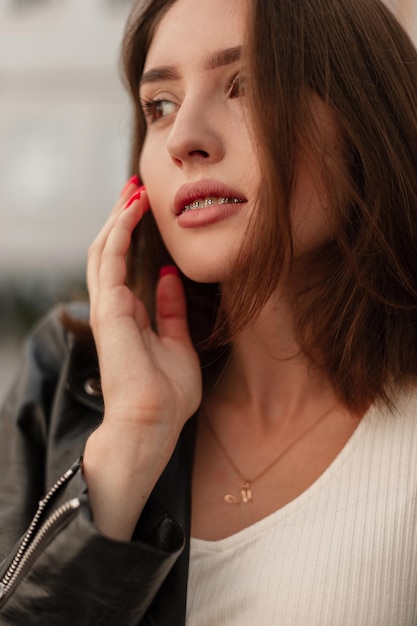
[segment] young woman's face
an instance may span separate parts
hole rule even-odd
[[[147,123],[147,133],[140,161],[140,173],[148,191],[152,211],[165,244],[177,265],[188,277],[201,282],[223,282],[233,268],[233,262],[241,246],[262,180],[255,142],[248,117],[244,92],[245,80],[240,53],[244,40],[247,0],[177,0],[164,16],[157,27],[147,56],[140,87],[140,96]],[[318,174],[304,165],[301,160],[293,210],[296,246],[302,249],[320,243],[328,231],[315,186]]]
[[[243,76],[240,54],[244,33],[246,0],[177,0],[158,25],[146,59],[140,90],[140,95],[147,121],[147,134],[140,161],[140,174],[147,188],[153,213],[164,241],[174,260],[182,271],[191,278],[204,282],[220,282],[227,274],[241,241],[260,181],[258,163],[246,113]]]

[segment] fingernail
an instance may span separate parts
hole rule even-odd
[[[133,185],[138,186],[140,185],[140,180],[138,176],[136,175],[135,175],[131,177],[124,186],[121,192],[121,195],[123,195],[126,190],[127,190],[129,186],[133,184]]]
[[[130,198],[127,202],[124,208],[126,209],[130,207],[135,201],[140,199],[142,194],[145,189],[145,185],[142,185]],[[147,207],[146,211],[149,210],[149,207]]]
[[[161,278],[164,276],[172,274],[178,276],[179,276],[179,272],[176,266],[172,265],[168,265],[161,267],[159,271],[159,277]]]

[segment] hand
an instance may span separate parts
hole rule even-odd
[[[138,188],[132,183],[124,192],[105,225],[90,249],[87,277],[91,303],[91,324],[98,352],[105,409],[102,425],[94,432],[87,443],[84,459],[84,469],[92,498],[96,504],[95,519],[97,511],[104,511],[102,529],[115,536],[107,523],[108,511],[118,502],[132,497],[132,487],[141,494],[141,506],[132,507],[129,531],[155,483],[170,457],[184,423],[196,410],[201,402],[202,386],[199,362],[189,335],[184,291],[179,276],[169,273],[161,278],[157,287],[156,300],[158,333],[152,330],[147,312],[143,304],[125,284],[126,272],[126,258],[133,231],[149,207],[146,191],[126,209],[126,202]],[[110,466],[112,477],[109,484]]]

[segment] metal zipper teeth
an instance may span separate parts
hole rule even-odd
[[[48,517],[41,527],[30,545],[23,554],[19,561],[14,560],[0,584],[0,600],[2,600],[12,589],[25,567],[44,539],[55,525],[62,521],[66,518],[68,513],[72,512],[80,507],[80,502],[79,498],[74,498],[62,505]]]
[[[59,478],[42,500],[40,500],[37,511],[20,545],[18,550],[1,581],[0,594],[1,599],[3,589],[8,586],[13,573],[19,565],[24,556],[47,505],[60,488],[75,474],[76,469],[70,468],[63,476]]]

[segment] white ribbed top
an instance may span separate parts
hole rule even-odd
[[[312,486],[290,503],[257,523],[227,538],[217,541],[208,541],[192,538],[187,609],[187,625],[193,626],[417,626],[417,391],[414,397],[403,399],[396,415],[374,408],[370,409],[340,454]]]

